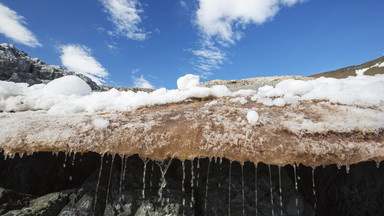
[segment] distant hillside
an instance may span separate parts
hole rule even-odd
[[[341,78],[345,78],[349,76],[356,76],[356,71],[359,73],[365,71],[364,75],[384,74],[384,56],[383,56],[379,58],[356,66],[351,66],[331,71],[313,75],[309,76],[310,77],[318,78],[319,77],[326,77]]]

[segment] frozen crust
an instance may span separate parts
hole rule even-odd
[[[321,101],[301,101],[296,104],[281,107],[264,105],[246,98],[247,103],[236,103],[228,97],[221,98],[191,99],[181,103],[139,108],[133,111],[101,113],[51,114],[45,111],[31,111],[15,113],[0,113],[0,146],[6,154],[41,152],[75,152],[79,153],[90,152],[130,155],[137,154],[141,157],[162,160],[168,158],[189,159],[205,157],[224,157],[230,160],[241,162],[262,162],[268,164],[282,165],[298,163],[308,166],[315,166],[333,164],[345,165],[372,160],[381,161],[384,157],[384,111],[378,108],[349,106]],[[259,114],[259,120],[254,124],[249,123],[246,116],[251,109]],[[100,127],[92,122],[96,119],[103,119],[109,122],[105,127]]]

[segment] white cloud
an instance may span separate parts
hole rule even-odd
[[[232,44],[236,41],[240,39],[242,34],[241,29],[243,29],[249,24],[261,24],[272,19],[275,16],[282,6],[292,6],[298,2],[302,2],[305,0],[199,0],[199,8],[196,12],[196,22],[199,27],[201,32],[209,38],[216,37],[220,43],[228,43]]]
[[[237,42],[236,41],[240,40],[243,34],[243,30],[250,24],[262,24],[272,19],[283,6],[292,6],[297,3],[307,1],[305,0],[199,0],[199,7],[196,12],[195,20],[194,21],[199,29],[199,38],[200,36],[199,47],[197,50],[190,50],[197,59],[193,64],[204,75],[210,74],[212,70],[220,68],[220,65],[227,61],[227,52],[224,50]]]
[[[109,74],[105,68],[93,57],[91,55],[91,50],[87,47],[83,45],[70,44],[64,45],[60,47],[62,53],[60,57],[63,65],[71,71],[82,74],[90,78],[98,84],[102,84],[106,81],[104,80]]]
[[[21,16],[16,12],[12,10],[4,5],[0,3],[0,33],[5,35],[8,38],[18,43],[26,45],[32,47],[38,47],[42,45],[38,42],[38,41],[33,33],[23,25],[27,24],[24,20],[24,17]]]
[[[205,44],[207,43],[203,44],[202,44],[200,48],[196,50],[191,50],[192,54],[196,56],[198,60],[194,63],[195,65],[201,72],[206,73],[219,68],[222,63],[226,60],[226,53],[217,47],[211,44]]]
[[[109,16],[110,21],[114,24],[114,31],[109,31],[110,35],[123,36],[133,40],[144,40],[148,38],[149,33],[144,30],[144,28],[139,27],[142,20],[139,14],[144,12],[142,11],[140,2],[137,0],[100,0]]]
[[[180,0],[180,2],[179,3],[182,8],[188,8],[188,6],[184,0]]]
[[[143,88],[147,88],[154,89],[154,87],[149,81],[145,79],[143,75],[142,74],[140,78],[133,76],[132,76],[134,83],[135,87]]]

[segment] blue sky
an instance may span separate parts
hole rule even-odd
[[[18,48],[25,51],[32,57],[37,57],[49,64],[61,65],[75,71],[89,75],[100,83],[116,86],[131,86],[176,88],[176,81],[179,77],[189,73],[201,75],[201,81],[217,79],[241,79],[253,77],[283,75],[310,75],[362,63],[384,55],[384,0],[378,0],[188,0],[170,0],[166,1],[152,0],[135,1],[131,0],[80,0],[55,1],[41,0],[34,1],[18,0],[0,0],[0,42],[13,43]]]

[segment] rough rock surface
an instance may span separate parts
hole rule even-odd
[[[322,77],[343,78],[345,78],[349,76],[357,76],[356,71],[358,70],[367,69],[364,73],[364,75],[384,74],[384,56],[380,57],[380,58],[358,65],[346,67],[339,69],[310,76],[311,77],[315,78]]]
[[[314,169],[300,165],[297,169],[298,190],[295,189],[295,179],[293,167],[289,165],[280,167],[281,173],[277,166],[270,166],[260,163],[256,168],[254,164],[248,162],[243,165],[220,158],[186,160],[184,164],[177,159],[158,162],[142,159],[136,156],[126,157],[114,156],[113,163],[111,155],[104,155],[101,161],[99,154],[91,153],[66,155],[60,152],[57,156],[47,153],[36,153],[32,155],[4,160],[0,157],[0,186],[8,189],[0,189],[0,215],[59,215],[63,216],[92,215],[125,215],[150,216],[183,215],[228,215],[229,209],[232,215],[256,215],[256,202],[258,215],[272,215],[272,205],[275,215],[296,215],[333,215],[383,215],[382,201],[384,197],[384,167],[377,168],[375,162],[366,162],[339,168],[335,165],[331,165]],[[165,168],[166,163],[170,163],[165,176],[165,185],[161,184],[161,174],[160,167]],[[159,201],[159,189],[163,185],[161,195],[163,199]],[[143,186],[143,173],[146,175]],[[96,194],[98,202],[94,205]],[[271,188],[273,201],[271,202]],[[100,160],[102,164],[100,173]],[[22,178],[24,183],[19,183]]]
[[[74,73],[63,68],[59,66],[49,65],[36,58],[31,58],[24,52],[15,48],[13,44],[0,43],[0,80],[9,81],[18,83],[22,82],[31,85],[42,83],[47,83],[52,80],[63,76],[70,75],[75,75],[79,77],[85,81],[89,85],[93,91],[101,91],[104,89],[99,86],[89,78],[83,75]]]

